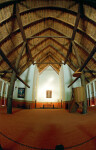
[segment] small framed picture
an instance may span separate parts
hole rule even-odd
[[[47,90],[46,93],[46,98],[52,98],[52,90]]]
[[[25,88],[18,88],[18,98],[24,98],[25,96]]]

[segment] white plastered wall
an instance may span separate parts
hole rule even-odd
[[[37,101],[40,102],[59,102],[60,100],[60,88],[59,75],[54,71],[52,67],[49,66],[48,68],[39,75],[38,83],[37,96]],[[52,90],[52,98],[46,98],[46,90]]]
[[[32,65],[24,71],[20,77],[23,79],[21,80],[23,80],[31,87],[29,88],[27,87],[21,82],[17,79],[15,83],[13,95],[13,99],[17,100],[21,100],[32,101],[32,95],[33,85],[34,71],[35,65]],[[18,88],[25,88],[25,98],[18,98]]]

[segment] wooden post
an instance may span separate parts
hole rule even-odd
[[[77,50],[76,49],[74,42],[72,42],[74,49],[77,60],[79,67],[81,67],[81,59],[79,55]],[[85,93],[85,99],[83,103],[83,112],[81,113],[86,114],[87,112],[87,96]],[[86,94],[86,89],[85,78],[84,73],[82,71],[81,78],[81,84],[84,88],[85,92]]]
[[[7,112],[8,114],[12,114],[12,99],[14,87],[14,85],[16,77],[16,74],[13,70],[13,73],[11,77],[11,80],[8,93],[7,106]],[[18,67],[19,65],[20,59],[24,50],[26,43],[27,42],[24,42],[20,53],[18,57],[17,58],[15,66],[18,71]]]

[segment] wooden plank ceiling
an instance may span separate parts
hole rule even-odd
[[[88,57],[96,43],[96,9],[86,3],[80,3],[73,0],[51,0],[47,1],[43,0],[37,0],[15,1],[15,3],[11,0],[2,0],[0,3],[0,47],[3,52],[14,68],[15,64],[16,58],[20,51],[24,42],[27,43],[20,62],[19,69],[19,75],[23,73],[31,64],[36,64],[41,73],[46,67],[51,66],[59,75],[60,68],[62,64],[68,64],[73,71],[75,71],[78,69],[78,65],[74,50],[73,43],[74,42],[76,50],[79,54],[81,59],[82,65]],[[84,69],[85,74],[87,81],[91,81],[92,79],[96,78],[96,52]],[[10,81],[12,71],[0,55],[0,66],[1,78]]]

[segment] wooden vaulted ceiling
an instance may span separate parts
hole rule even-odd
[[[78,69],[78,63],[75,55],[74,48],[77,50],[80,56],[82,65],[88,57],[96,43],[96,10],[92,5],[91,7],[89,1],[87,6],[87,1],[80,3],[80,9],[79,6],[79,1],[69,0],[47,0],[49,1],[41,0],[26,0],[21,1],[5,0],[1,0],[0,5],[0,47],[12,65],[15,66],[15,62],[18,55],[22,47],[24,41],[28,42],[27,43],[27,49],[26,46],[20,61],[19,70],[19,74],[22,74],[32,63],[36,64],[40,73],[50,65],[58,74],[62,63],[66,62],[74,72]],[[87,82],[95,78],[96,78],[96,52],[84,69]],[[0,71],[3,72],[0,76],[6,80],[10,81],[11,73],[11,69],[6,63],[0,55]],[[75,47],[72,46],[72,42],[74,41]],[[18,13],[20,18],[18,24]]]

